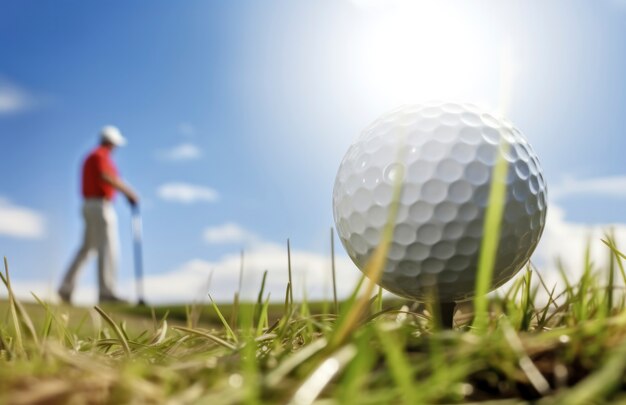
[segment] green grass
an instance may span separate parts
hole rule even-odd
[[[597,403],[626,401],[624,373],[626,366],[626,313],[623,295],[615,284],[623,280],[623,255],[610,237],[606,237],[607,251],[614,264],[603,270],[589,264],[580,281],[567,280],[567,287],[542,306],[535,301],[542,284],[531,284],[537,273],[531,269],[521,273],[512,288],[487,302],[490,311],[480,329],[473,329],[470,318],[453,330],[439,330],[436,321],[407,301],[381,301],[377,294],[363,307],[357,305],[360,295],[341,303],[339,315],[322,311],[333,303],[290,302],[287,292],[287,304],[270,304],[266,297],[253,302],[240,302],[237,306],[212,303],[195,308],[110,306],[100,310],[11,301],[0,301],[0,403],[215,403],[458,403],[489,400],[517,403],[522,400],[537,400],[541,403]],[[599,277],[610,270],[616,274],[603,278],[614,284],[602,285]],[[351,323],[346,331],[337,326]],[[237,319],[237,325],[228,324],[229,319]]]

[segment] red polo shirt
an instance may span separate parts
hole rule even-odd
[[[82,193],[84,198],[103,198],[109,200],[113,199],[116,191],[114,187],[107,182],[102,178],[102,174],[106,173],[115,177],[117,176],[117,170],[110,156],[110,150],[104,146],[99,146],[91,152],[84,161],[82,173]]]

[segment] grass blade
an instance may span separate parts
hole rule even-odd
[[[322,350],[327,347],[327,341],[323,338],[319,338],[292,355],[286,358],[278,367],[267,374],[265,382],[267,386],[272,387],[278,386],[285,377],[300,365],[307,361]]]
[[[290,241],[291,240],[287,239],[287,250],[288,272],[288,279],[289,285],[292,287],[289,289],[289,293],[290,311],[288,312],[291,312],[291,305],[292,307],[294,301],[293,296],[293,284],[292,275],[291,256]]]
[[[616,260],[622,276],[622,280],[626,285],[626,272],[623,264],[622,259],[626,259],[626,256],[618,250],[614,242],[614,240],[610,239],[606,239],[608,240],[602,240],[602,242],[610,248],[614,255],[615,260]]]
[[[131,350],[129,344],[125,335],[116,323],[112,319],[107,313],[98,306],[93,307],[102,317],[109,325],[113,330],[117,337],[119,342],[123,349],[127,357],[131,357]]]
[[[492,279],[494,270],[500,236],[501,220],[503,213],[506,200],[506,191],[507,187],[506,182],[508,171],[508,163],[504,157],[508,148],[508,143],[501,143],[497,161],[493,170],[489,196],[488,205],[485,216],[483,233],[478,264],[477,277],[476,281],[474,306],[475,310],[475,317],[473,326],[477,331],[481,332],[485,331],[488,325],[489,318],[488,309],[488,299],[487,295],[491,288]]]
[[[323,390],[330,382],[357,353],[356,348],[351,344],[340,349],[334,354],[322,362],[304,382],[296,392],[288,405],[308,405],[313,404]]]
[[[358,353],[347,368],[341,382],[339,397],[339,403],[354,404],[363,403],[366,396],[364,393],[369,373],[376,363],[378,355],[375,351],[371,350],[371,343],[373,336],[373,327],[368,326],[362,329],[357,337],[355,342]]]
[[[266,282],[267,276],[268,274],[268,270],[265,270],[263,274],[261,285],[257,298],[256,304],[258,309],[259,308],[263,305],[263,299]]]
[[[382,330],[380,327],[376,329],[376,335],[381,345],[382,350],[385,356],[392,377],[402,395],[404,404],[415,404],[420,403],[418,395],[414,388],[414,373],[403,350],[404,346],[394,335],[392,331],[388,330]]]
[[[259,403],[260,391],[260,385],[259,372],[257,362],[257,343],[255,339],[256,336],[253,329],[253,324],[254,306],[250,303],[244,303],[241,309],[241,327],[245,342],[241,352],[241,367],[244,383],[245,398],[244,403],[254,405]]]
[[[336,271],[335,263],[334,234],[334,230],[331,226],[330,231],[331,257],[332,284],[333,290],[334,313],[339,315],[339,307],[337,295]]]
[[[237,343],[238,341],[236,334],[234,332],[231,327],[226,320],[222,313],[213,299],[209,293],[209,298],[211,302],[212,306],[219,318],[227,332],[227,335],[233,340]]]
[[[270,300],[270,294],[268,294],[267,298],[263,304],[260,310],[257,327],[257,331],[256,335],[257,337],[262,335],[263,331],[268,329],[269,327],[268,311]]]
[[[46,312],[46,316],[50,321],[45,324],[44,330],[42,334],[46,338],[49,334],[52,325],[53,323],[62,334],[71,347],[76,347],[76,342],[74,337],[67,328],[65,324],[60,320],[57,317],[48,304],[42,300],[35,294],[31,293],[39,305],[43,307]]]
[[[193,335],[200,336],[212,341],[217,344],[231,350],[237,350],[236,346],[235,346],[228,342],[218,337],[201,330],[195,329],[179,326],[172,326],[171,329],[179,330]]]
[[[0,271],[0,277],[5,285],[8,292],[10,313],[15,333],[15,349],[18,354],[23,354],[24,350],[23,339],[20,324],[19,318],[17,312],[17,301],[14,295],[11,285],[8,262],[6,257],[4,257],[4,263],[5,273],[4,277]]]

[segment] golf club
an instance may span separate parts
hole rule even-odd
[[[138,300],[138,306],[145,306],[143,283],[143,268],[142,245],[142,221],[139,206],[138,204],[132,206],[132,223],[133,243],[134,261],[136,285],[136,289]]]

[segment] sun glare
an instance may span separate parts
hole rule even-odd
[[[400,102],[420,101],[430,99],[443,99],[466,100],[470,98],[479,103],[495,104],[498,94],[500,59],[497,52],[489,51],[489,45],[498,43],[498,39],[489,38],[477,20],[442,2],[395,2],[387,8],[381,8],[381,3],[370,1],[366,3],[361,2],[354,3],[373,12],[368,15],[371,24],[364,36],[360,52],[364,71],[362,75],[376,96]]]

